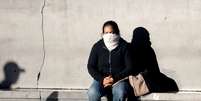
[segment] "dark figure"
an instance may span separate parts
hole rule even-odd
[[[16,83],[18,79],[21,72],[24,72],[24,69],[22,69],[14,62],[9,62],[5,64],[4,68],[4,72],[5,76],[4,75],[5,79],[0,83],[0,89],[7,90],[11,89],[11,85]]]
[[[131,46],[133,63],[135,68],[133,70],[133,75],[137,75],[138,73],[142,73],[143,76],[148,87],[151,92],[161,92],[178,91],[178,88],[176,82],[172,79],[166,76],[162,73],[160,71],[157,61],[155,53],[151,45],[149,34],[149,33],[146,29],[142,27],[137,27],[133,32],[133,37],[131,42]]]
[[[58,91],[56,91],[52,92],[47,98],[46,101],[58,101]]]

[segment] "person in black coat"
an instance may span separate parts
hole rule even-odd
[[[126,98],[130,90],[128,81],[124,80],[117,83],[116,83],[118,81],[130,75],[131,73],[132,68],[132,64],[129,49],[129,45],[124,39],[120,37],[120,34],[119,29],[115,21],[108,21],[104,23],[102,31],[102,37],[99,41],[94,44],[91,50],[87,65],[89,74],[91,75],[93,79],[94,79],[92,84],[88,90],[88,95],[89,101],[100,101],[101,97],[107,94],[108,89],[111,89],[112,93],[109,97],[109,99],[112,95],[112,100],[115,101],[125,101]],[[117,84],[113,85],[115,83]]]
[[[176,92],[179,90],[175,81],[162,73],[161,73],[157,62],[156,55],[151,45],[149,34],[149,33],[146,29],[142,27],[137,27],[139,28],[134,29],[133,33],[133,37],[130,45],[131,45],[132,60],[135,68],[133,70],[133,75],[136,75],[136,70],[139,74],[140,72],[144,78],[147,85],[151,93],[152,92],[169,92],[171,91]]]

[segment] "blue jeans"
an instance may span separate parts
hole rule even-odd
[[[115,85],[111,88],[112,98],[113,101],[125,101],[125,99],[127,98],[129,91],[130,93],[131,88],[129,88],[130,86],[128,82],[129,81],[121,81]],[[107,90],[102,86],[103,85],[99,83],[101,82],[99,82],[95,80],[94,80],[92,84],[88,90],[87,94],[88,94],[89,101],[100,101],[102,96],[108,95],[107,94]]]

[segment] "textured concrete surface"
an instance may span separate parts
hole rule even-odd
[[[11,62],[15,62],[18,66],[26,70],[25,71],[25,72],[20,74],[18,81],[13,87],[36,87],[36,80],[38,71],[41,64],[42,59],[43,55],[42,44],[41,23],[41,15],[40,13],[41,7],[43,3],[41,0],[21,0],[17,1],[13,0],[0,0],[0,72],[1,70],[0,77],[2,81],[4,78],[4,73],[3,69],[7,63]]]
[[[157,56],[159,65],[162,72],[176,80],[180,89],[196,91],[201,90],[201,79],[199,78],[201,73],[201,39],[201,22],[201,0],[156,0],[152,1],[148,0],[103,0],[99,1],[91,0],[14,0],[0,0],[0,79],[4,80],[4,73],[3,69],[6,63],[12,61],[25,70],[25,72],[20,75],[18,80],[13,86],[13,88],[37,88],[88,88],[92,80],[90,76],[88,75],[86,65],[89,53],[92,46],[100,37],[101,28],[103,23],[107,20],[115,20],[119,25],[122,37],[129,41],[131,40],[133,29],[140,26],[145,27],[150,32],[152,44]],[[40,76],[37,83],[38,72]]]

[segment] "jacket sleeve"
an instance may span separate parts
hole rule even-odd
[[[147,68],[148,66],[147,70],[148,68],[148,72],[157,73],[161,72],[160,71],[157,60],[156,55],[153,49],[151,47],[150,50],[147,55],[146,60],[147,58],[148,63]]]
[[[103,75],[98,71],[97,64],[98,60],[97,51],[95,46],[94,44],[91,50],[90,55],[88,59],[88,63],[87,66],[89,74],[96,80],[102,82],[103,78]]]
[[[132,73],[132,69],[133,65],[131,59],[131,55],[129,47],[128,49],[127,47],[124,57],[125,69],[123,71],[116,75],[114,75],[114,81],[117,81],[124,78],[128,76]]]

